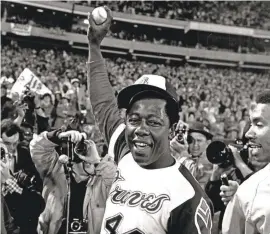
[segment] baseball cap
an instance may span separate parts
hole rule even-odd
[[[175,109],[175,117],[177,122],[178,120],[178,114],[179,110],[178,103],[178,96],[175,89],[164,77],[157,75],[148,75],[146,74],[139,78],[134,84],[127,87],[120,91],[117,97],[118,103],[118,107],[121,108],[125,108],[127,109],[132,103],[132,99],[137,95],[141,93],[145,93],[149,92],[149,96],[152,93],[157,93],[160,97],[164,98],[171,107]]]
[[[189,124],[189,130],[190,134],[192,132],[197,132],[202,134],[206,136],[208,140],[209,139],[212,139],[213,135],[210,133],[210,129],[202,123],[198,121],[194,121]]]

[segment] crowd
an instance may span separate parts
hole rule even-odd
[[[94,1],[88,0],[90,1],[75,1],[75,4],[87,5],[93,7],[108,5],[113,11],[117,11],[132,14],[144,15],[154,17],[181,20],[190,20],[211,23],[245,27],[265,29],[269,28],[269,18],[270,20],[269,9],[270,5],[268,2],[246,1],[237,2],[229,1],[207,1],[209,2],[201,1],[190,2],[188,1]]]
[[[197,35],[198,41],[194,41],[192,42],[183,36],[179,36],[179,32],[176,30],[143,25],[145,26],[119,22],[113,24],[111,29],[106,36],[126,40],[131,40],[147,42],[163,45],[178,46],[201,49],[231,51],[240,53],[269,54],[269,52],[264,45],[264,41],[256,38],[248,40],[241,39],[237,37],[231,37],[229,42],[223,38],[220,39],[218,35],[212,35],[210,39],[203,35]],[[52,12],[48,11],[43,12],[41,18],[39,13],[33,8],[25,10],[20,6],[10,7],[9,3],[3,4],[2,17],[8,22],[31,25],[40,28],[49,29],[51,34],[62,35],[69,31],[86,35],[88,26],[83,23],[84,19],[82,16],[74,16],[61,13],[53,14]],[[117,6],[125,3],[133,5],[140,2],[114,2],[108,1],[109,5]],[[168,2],[169,7],[173,4],[186,4],[197,5],[193,2],[176,2],[174,3]],[[201,5],[210,8],[207,4],[227,4],[220,2],[216,3],[210,2],[206,4]],[[106,2],[95,2],[91,1],[92,6],[96,6]],[[161,4],[161,2],[146,2],[142,4],[152,4],[153,6],[156,4]],[[242,6],[240,2],[234,3]],[[194,9],[186,7],[182,9]],[[169,9],[166,7],[158,9]],[[59,21],[56,26],[55,21]],[[223,5],[220,9],[224,9]],[[115,11],[119,11],[118,7]],[[21,13],[25,11],[25,15]],[[208,16],[211,14],[206,14],[204,15]],[[199,40],[201,36],[202,41]],[[112,7],[113,10],[116,7]]]
[[[208,123],[216,133],[218,137],[228,138],[233,139],[241,136],[243,132],[243,128],[248,118],[247,108],[254,99],[254,92],[258,92],[264,88],[270,88],[269,73],[265,72],[239,71],[235,69],[200,66],[192,66],[188,64],[179,66],[164,63],[158,64],[135,59],[131,60],[124,58],[107,58],[106,63],[110,79],[116,92],[129,85],[144,73],[160,74],[169,79],[177,89],[180,100],[181,111],[180,113],[182,120],[187,122],[200,118],[207,118]],[[94,124],[93,118],[91,116],[91,107],[86,89],[86,79],[85,56],[82,54],[69,52],[58,50],[48,50],[44,49],[38,50],[20,47],[15,41],[11,41],[11,43],[3,46],[1,59],[2,63],[1,77],[12,78],[14,83],[24,68],[28,67],[56,96],[52,98],[48,95],[42,97],[42,104],[47,116],[51,118],[50,125],[59,127],[65,120],[66,116],[75,116],[77,112],[86,117],[86,126]],[[11,88],[13,84],[6,81],[7,91]]]

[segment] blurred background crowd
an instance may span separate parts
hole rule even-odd
[[[170,20],[181,21],[185,22],[190,21],[242,27],[247,27],[265,30],[269,30],[270,26],[270,3],[254,1],[248,2],[242,2],[224,1],[220,2],[186,1],[61,1],[79,5],[93,7],[97,7],[106,4],[114,11],[129,14],[139,15],[157,18],[164,18]],[[163,45],[180,46],[191,48],[214,50],[219,50],[232,51],[240,53],[250,53],[269,54],[269,51],[263,48],[263,42],[257,38],[230,38],[231,41],[229,45],[224,45],[223,38],[215,36],[207,38],[207,42],[202,41],[199,34],[195,41],[191,40],[187,40],[183,37],[181,37],[178,31],[172,29],[168,30],[162,27],[133,24],[128,23],[124,21],[116,21],[112,27],[107,37],[128,40],[140,41]],[[87,26],[85,23],[85,16],[75,15],[71,16],[65,13],[56,11],[52,12],[42,11],[42,15],[35,9],[21,5],[16,5],[4,2],[1,10],[2,12],[1,16],[8,22],[25,24],[48,29],[53,33],[63,35],[67,32],[86,34],[87,30]],[[26,14],[20,14],[23,10]]]
[[[190,20],[211,23],[229,25],[244,27],[248,27],[269,29],[270,24],[269,23],[270,18],[269,13],[269,2],[252,1],[243,3],[244,2],[226,1],[217,2],[189,1],[137,1],[127,1],[125,0],[116,2],[114,1],[90,1],[68,1],[77,4],[94,7],[94,8],[99,6],[108,5],[112,10],[130,14],[136,14],[169,19],[184,20]]]
[[[248,119],[248,114],[247,110],[249,105],[254,99],[254,93],[257,93],[266,88],[270,88],[269,72],[242,71],[237,69],[208,67],[204,65],[194,66],[187,64],[179,67],[169,63],[153,63],[136,59],[118,58],[113,58],[107,57],[106,62],[110,80],[114,87],[116,93],[125,87],[131,84],[143,74],[158,74],[168,78],[175,86],[179,95],[181,110],[180,115],[182,120],[186,122],[191,122],[195,120],[199,120],[204,121],[215,133],[216,137],[234,139],[242,136],[244,127]],[[2,119],[11,116],[4,111],[6,106],[4,99],[7,101],[5,97],[22,71],[27,67],[36,74],[47,87],[53,92],[54,96],[46,95],[42,97],[42,102],[41,106],[45,111],[50,120],[50,127],[58,128],[67,121],[67,117],[73,117],[77,114],[83,117],[82,123],[90,129],[95,123],[93,117],[88,93],[87,92],[86,69],[85,62],[87,58],[85,53],[67,52],[63,50],[47,49],[37,49],[22,47],[15,41],[11,41],[3,45],[2,50],[2,65],[1,76],[4,81],[2,85],[1,101],[2,105]],[[16,118],[15,106],[9,110]]]

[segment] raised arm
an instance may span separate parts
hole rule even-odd
[[[101,54],[100,45],[109,30],[112,20],[112,14],[110,10],[106,7],[105,7],[108,16],[106,21],[101,25],[96,25],[90,13],[88,18],[89,22],[88,36],[89,44],[89,56],[87,64],[88,72],[88,93],[90,90],[90,98],[93,110],[94,115],[96,120],[99,125],[100,129],[105,136],[106,141],[109,145],[110,140],[113,134],[119,126],[124,128],[123,120],[120,117],[119,111],[113,89],[110,83],[107,72],[105,66],[105,62]]]

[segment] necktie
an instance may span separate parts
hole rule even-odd
[[[10,169],[12,172],[13,174],[15,172],[16,160],[16,155],[12,154],[9,156],[9,165]]]

